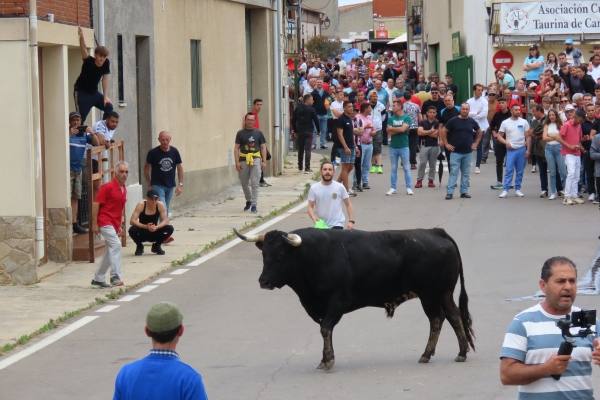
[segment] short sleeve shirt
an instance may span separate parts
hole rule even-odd
[[[312,185],[308,194],[308,201],[315,202],[315,212],[318,217],[324,220],[329,227],[344,227],[345,223],[345,216],[343,212],[343,204],[344,200],[350,198],[344,186],[340,183],[336,181],[332,181],[330,184],[326,185],[321,182],[318,182]]]
[[[418,128],[418,116],[420,112],[420,107],[416,104],[411,101],[409,102],[404,103],[403,108],[404,113],[410,117],[410,129],[414,129]]]
[[[98,84],[103,75],[110,74],[110,62],[107,58],[101,67],[96,66],[94,57],[88,56],[83,62],[80,74],[75,83],[75,90],[90,93],[96,93],[98,90]]]
[[[354,149],[354,135],[353,131],[354,125],[352,119],[345,114],[344,114],[339,118],[337,119],[336,130],[333,136],[335,143],[341,145],[337,133],[337,129],[343,129],[343,136],[346,144],[350,149]]]
[[[158,146],[148,152],[146,161],[151,167],[151,185],[157,185],[171,188],[176,186],[175,178],[176,168],[177,165],[182,163],[181,157],[176,147],[170,146],[169,150],[165,152]]]
[[[255,129],[247,130],[249,129],[243,129],[237,132],[235,140],[235,144],[240,145],[240,150],[241,154],[256,153],[260,153],[260,149],[261,145],[266,143],[263,133],[259,130]],[[245,160],[245,157],[240,156],[240,161]],[[258,155],[253,158],[262,158]]]
[[[560,345],[563,340],[560,329],[556,325],[557,320],[563,317],[549,314],[538,304],[516,315],[510,324],[505,335],[500,354],[500,358],[510,358],[528,365],[535,364],[541,364],[557,353]],[[542,378],[527,385],[519,386],[519,400],[570,399],[593,399],[591,354],[593,346],[592,337],[577,338],[573,349],[572,358],[562,378],[558,381],[549,376]],[[599,325],[597,321],[595,329],[597,337]],[[572,311],[579,311],[578,307],[572,307]]]
[[[408,139],[409,135],[409,131],[407,130],[403,133],[397,133],[391,136],[390,148],[404,148],[409,146],[409,141]],[[406,114],[399,116],[392,114],[388,119],[387,126],[397,128],[401,127],[404,125],[411,125],[411,118]]]
[[[530,64],[541,62],[542,64],[541,66],[535,69],[530,70],[526,72],[526,80],[530,81],[531,80],[539,81],[540,77],[544,70],[544,57],[540,55],[540,56],[536,58],[534,57],[528,57],[526,58],[524,63],[525,65]]]
[[[69,143],[70,165],[70,170],[74,172],[78,172],[82,171],[83,163],[84,158],[87,144],[91,144],[92,142],[91,135],[87,133],[79,133],[75,135],[69,135]]]
[[[113,226],[116,232],[121,231],[121,222],[126,199],[127,191],[125,187],[120,185],[116,179],[113,179],[112,181],[101,186],[96,196],[95,202],[99,203],[99,209],[97,219],[97,223],[99,227],[108,226]]]
[[[502,122],[499,131],[504,133],[507,141],[513,149],[518,149],[525,146],[525,134],[529,128],[529,123],[525,119],[521,118],[517,118],[516,120],[512,118],[508,118]]]
[[[473,152],[471,147],[474,142],[476,133],[480,128],[476,121],[469,117],[467,118],[454,117],[446,123],[447,137],[448,142],[455,147],[454,153],[467,154]]]
[[[436,119],[431,122],[429,120],[425,119],[420,124],[420,125],[424,130],[437,129],[438,129],[439,125],[439,123]],[[428,136],[424,136],[422,141],[426,147],[438,146],[438,140],[439,139]]]

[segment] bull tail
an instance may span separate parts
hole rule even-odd
[[[457,244],[451,236],[446,233],[446,236],[451,240],[454,245],[456,249],[459,261],[459,275],[461,288],[459,298],[459,309],[462,322],[467,340],[472,349],[475,350],[474,340],[475,334],[472,325],[472,319],[470,313],[468,309],[468,296],[466,291],[464,282],[463,265],[462,260],[459,249]]]

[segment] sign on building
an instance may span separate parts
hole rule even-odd
[[[500,34],[507,35],[536,35],[565,34],[598,33],[600,29],[600,0],[559,1],[547,0],[546,1],[515,3],[501,3],[500,12]]]

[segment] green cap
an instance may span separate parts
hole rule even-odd
[[[320,219],[316,221],[314,225],[314,228],[319,229],[328,229],[330,228],[323,219]]]
[[[175,304],[168,302],[161,302],[153,306],[148,313],[146,319],[146,326],[151,332],[160,333],[171,331],[178,327],[182,324],[183,317],[181,312]]]

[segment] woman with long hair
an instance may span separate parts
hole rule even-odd
[[[550,175],[549,184],[550,192],[548,198],[550,200],[556,199],[558,191],[562,191],[566,177],[566,169],[564,161],[560,153],[561,149],[561,144],[557,139],[560,135],[560,130],[562,123],[560,116],[556,110],[550,109],[544,121],[543,135],[542,139],[546,142],[545,155]]]
[[[558,60],[556,54],[553,52],[548,52],[546,58],[544,70],[548,70],[548,69],[552,70],[552,71],[554,75],[558,75],[559,69]]]

